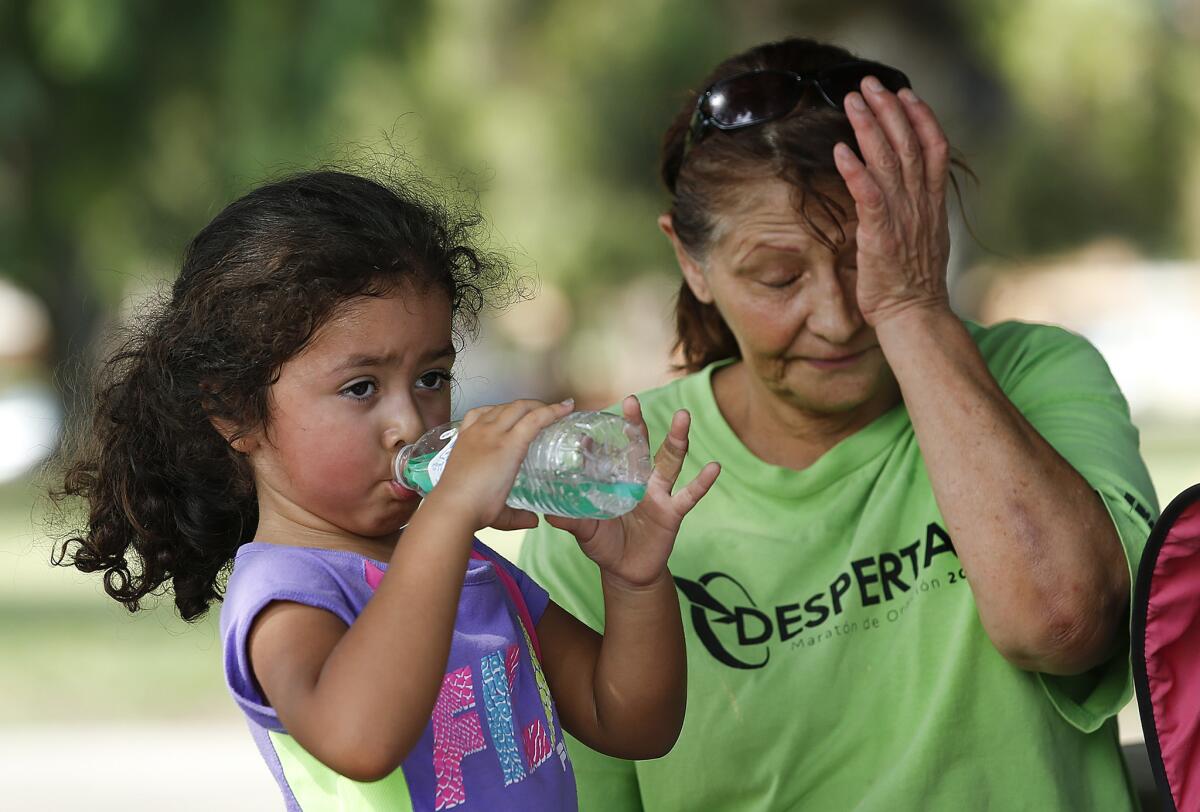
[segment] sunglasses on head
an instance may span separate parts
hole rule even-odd
[[[756,70],[738,74],[714,83],[698,97],[685,141],[684,155],[714,129],[729,131],[760,124],[783,117],[795,109],[809,87],[815,88],[823,100],[832,107],[842,111],[846,94],[858,90],[864,77],[874,76],[892,93],[912,86],[902,71],[876,62],[854,60],[825,68],[809,76],[782,70]]]

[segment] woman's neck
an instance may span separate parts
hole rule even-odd
[[[770,464],[797,470],[806,469],[843,439],[864,428],[899,402],[898,390],[886,390],[858,407],[845,412],[819,413],[804,409],[769,388],[753,375],[744,360],[716,370],[712,378],[712,387],[717,406],[735,434],[755,456]]]

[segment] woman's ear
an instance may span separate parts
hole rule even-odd
[[[674,230],[672,218],[669,213],[664,213],[658,217],[658,224],[660,228],[670,241],[672,245],[683,276],[693,294],[702,304],[713,304],[713,298],[704,271],[683,245]]]

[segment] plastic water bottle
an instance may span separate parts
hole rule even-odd
[[[578,411],[558,420],[541,431],[533,441],[515,479],[514,486],[506,502],[511,507],[560,516],[603,519],[619,516],[633,509],[643,499],[652,468],[646,439],[636,427],[620,416],[596,411]],[[424,495],[433,489],[440,477],[455,443],[461,420],[430,429],[415,442],[400,449],[394,460],[393,475],[396,482]]]

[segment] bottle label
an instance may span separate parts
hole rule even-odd
[[[450,438],[448,443],[433,456],[428,463],[427,472],[431,488],[437,484],[443,472],[451,452],[456,442],[458,434],[457,428],[452,428],[442,434],[441,439]]]

